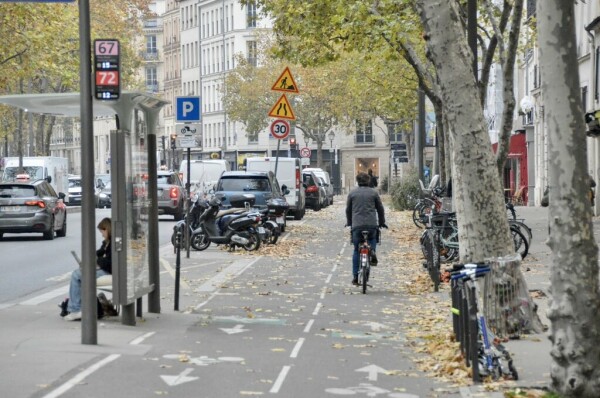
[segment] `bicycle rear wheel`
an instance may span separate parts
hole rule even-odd
[[[369,275],[369,271],[367,266],[363,266],[362,268],[361,266],[362,280],[362,293],[366,295],[368,277]]]
[[[510,230],[511,234],[514,244],[516,252],[520,254],[522,259],[526,257],[528,253],[529,245],[527,238],[523,234],[517,226],[511,225]]]

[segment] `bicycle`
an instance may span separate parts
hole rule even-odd
[[[362,289],[362,293],[366,295],[367,286],[373,287],[367,283],[369,279],[371,266],[377,264],[377,259],[368,242],[369,230],[362,230],[361,232],[362,238],[358,248],[359,254],[359,261],[358,284]],[[378,243],[380,242],[380,227],[375,234],[377,234],[376,238]],[[382,227],[386,228],[388,227],[384,226]]]
[[[463,316],[461,323],[455,318],[453,323],[457,338],[461,343],[461,349],[466,351],[467,366],[471,362],[473,366],[473,377],[474,381],[480,381],[482,377],[491,377],[494,381],[503,378],[518,380],[518,373],[514,366],[513,361],[509,353],[488,328],[486,319],[480,310],[480,295],[477,278],[483,277],[491,271],[489,264],[484,263],[472,264],[458,264],[448,270],[451,274],[451,279],[454,289],[464,290],[462,303],[458,303],[453,292],[452,314],[453,318]],[[466,324],[470,321],[474,322],[470,325]],[[457,306],[462,308],[455,308]]]

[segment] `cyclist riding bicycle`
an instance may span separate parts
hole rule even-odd
[[[351,227],[351,235],[354,246],[353,259],[353,278],[352,283],[358,286],[359,258],[359,246],[362,240],[362,236],[361,231],[369,231],[367,239],[372,251],[371,262],[374,266],[377,262],[377,258],[375,254],[375,250],[379,231],[379,228],[386,228],[384,210],[380,196],[375,189],[368,187],[371,179],[367,173],[359,173],[356,177],[358,187],[352,190],[349,194],[347,199],[346,212],[347,226]]]

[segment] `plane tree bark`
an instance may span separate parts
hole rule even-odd
[[[561,0],[547,0],[537,3],[540,63],[548,139],[550,191],[549,221],[550,237],[548,242],[552,252],[551,283],[551,298],[548,316],[551,322],[550,337],[552,342],[551,359],[552,387],[563,397],[591,398],[600,396],[600,347],[598,343],[600,336],[600,303],[598,269],[598,248],[594,237],[592,225],[592,211],[587,194],[589,187],[587,168],[587,152],[583,106],[581,101],[576,44],[574,8],[573,2]]]

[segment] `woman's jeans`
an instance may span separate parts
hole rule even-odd
[[[81,311],[81,289],[82,281],[81,283],[82,273],[81,268],[77,268],[72,272],[69,290],[69,300],[67,309],[70,313],[79,312]],[[108,273],[101,269],[96,269],[96,278],[106,275],[108,275]]]
[[[353,263],[353,276],[355,279],[358,275],[359,269],[359,246],[362,240],[362,235],[361,231],[370,231],[367,240],[373,252],[376,248],[378,228],[376,227],[368,227],[360,228],[360,227],[352,230],[352,243],[354,244]]]

